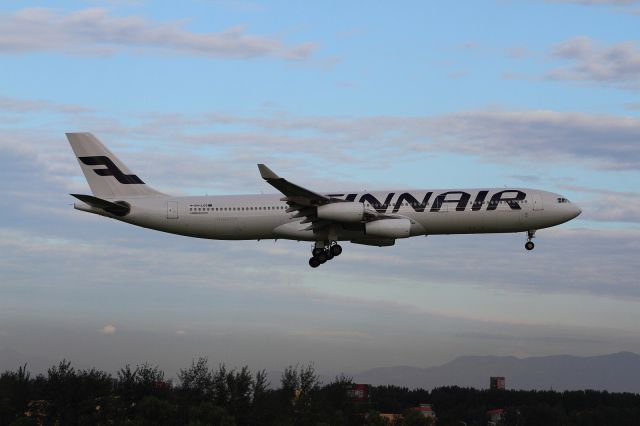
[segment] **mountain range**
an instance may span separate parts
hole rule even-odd
[[[404,366],[376,368],[352,375],[355,383],[365,383],[373,385],[394,385],[412,388],[431,389],[435,387],[455,385],[480,389],[489,387],[490,376],[505,376],[507,389],[566,390],[578,390],[587,389],[640,393],[640,355],[629,352],[621,352],[606,355],[585,357],[565,355],[519,358],[511,356],[464,356],[437,367],[423,368]]]

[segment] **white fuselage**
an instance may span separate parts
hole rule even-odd
[[[493,188],[489,189],[435,190],[405,190],[364,193],[348,192],[327,194],[334,198],[363,203],[365,208],[381,213],[401,215],[412,220],[410,236],[423,235],[520,232],[546,228],[566,222],[580,214],[580,209],[558,194],[526,188]],[[280,194],[267,195],[199,196],[173,197],[162,195],[109,198],[113,202],[126,202],[131,206],[130,213],[123,217],[119,217],[81,202],[74,204],[77,209],[107,216],[135,225],[166,232],[200,238],[230,240],[283,239],[314,241],[320,238],[310,230],[304,230],[307,224],[299,223],[305,218],[293,218]],[[357,240],[367,237],[363,223],[337,224],[337,229],[333,229],[338,240]]]

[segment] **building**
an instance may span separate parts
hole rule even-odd
[[[391,413],[380,413],[380,417],[386,420],[389,424],[394,425],[392,424],[398,423],[402,421],[403,417],[401,414]]]
[[[503,421],[504,423],[505,417],[505,410],[503,409],[493,409],[486,412],[486,413],[488,420],[488,425],[495,425],[502,424]]]
[[[347,395],[351,400],[359,402],[369,402],[369,395],[370,385],[366,384],[352,384],[347,387],[346,392],[347,390]]]
[[[423,416],[427,418],[431,418],[435,419],[436,416],[430,404],[427,404],[421,403],[419,407],[415,407],[411,409],[420,412]]]
[[[505,388],[505,377],[501,376],[494,376],[490,377],[490,389],[493,390],[504,390]]]

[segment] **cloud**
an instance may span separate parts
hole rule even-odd
[[[370,276],[382,276],[390,269],[403,276],[405,280],[410,277],[418,282],[427,279],[457,285],[498,289],[507,292],[520,291],[550,294],[585,294],[640,299],[640,290],[636,284],[636,267],[632,257],[638,246],[637,240],[640,235],[639,230],[618,230],[568,229],[557,228],[547,231],[539,231],[536,238],[537,252],[532,256],[522,256],[521,246],[525,240],[523,235],[489,237],[485,236],[431,236],[428,243],[412,240],[398,243],[402,248],[378,253],[380,258],[365,256],[356,260],[365,264]],[[429,253],[416,261],[415,253]],[[354,256],[350,246],[349,257]]]
[[[226,333],[201,331],[183,336],[178,336],[142,326],[120,333],[117,339],[106,339],[88,325],[72,327],[60,320],[40,320],[6,321],[9,338],[2,340],[5,348],[19,348],[17,360],[0,356],[0,370],[13,369],[27,361],[33,373],[42,372],[62,358],[71,359],[77,368],[97,367],[114,373],[125,365],[147,362],[158,365],[171,377],[190,364],[193,357],[206,356],[212,365],[223,362],[229,367],[248,365],[253,369],[281,369],[291,364],[314,361],[319,371],[330,369],[331,373],[360,371],[367,368],[402,364],[429,366],[444,363],[461,354],[496,354],[600,353],[605,346],[611,352],[624,349],[637,351],[640,346],[637,335],[626,335],[619,331],[600,327],[503,324],[454,319],[397,309],[392,311],[381,310],[376,305],[364,303],[342,304],[328,300],[314,306],[314,310],[323,310],[337,314],[335,320],[322,318],[314,324],[303,315],[291,322],[297,325],[291,331],[281,319],[282,328],[236,327]],[[294,303],[306,304],[310,300],[304,296],[290,299]],[[210,320],[224,320],[226,314],[219,317],[212,314]],[[268,297],[262,301],[266,306],[275,302]],[[0,321],[8,317],[5,312],[0,312]],[[248,307],[238,306],[243,313],[249,311]],[[0,355],[15,352],[4,350]]]
[[[551,54],[555,58],[568,61],[570,66],[558,67],[547,74],[548,79],[566,80],[608,85],[631,89],[640,90],[640,49],[635,41],[625,41],[607,46],[600,44],[585,36],[580,36],[558,44],[553,47]]]
[[[116,330],[116,327],[110,324],[108,325],[106,325],[100,329],[100,333],[108,335],[115,334]]]
[[[623,192],[569,185],[562,185],[561,188],[577,192],[589,194],[593,197],[580,203],[583,210],[583,214],[581,218],[586,220],[605,221],[621,222],[640,223],[640,193],[632,192]]]
[[[402,116],[377,116],[353,118],[343,117],[300,117],[281,113],[273,116],[248,117],[223,114],[209,114],[206,121],[214,123],[221,129],[228,127],[231,131],[191,133],[183,139],[195,144],[240,146],[242,150],[250,144],[253,150],[285,150],[291,152],[307,152],[322,157],[334,156],[333,161],[350,162],[356,152],[359,159],[364,155],[371,159],[408,157],[421,153],[444,152],[463,153],[501,162],[523,158],[559,162],[569,159],[581,161],[600,169],[640,169],[640,118],[587,113],[544,110],[510,111],[495,109],[466,111],[433,116],[412,117]]]
[[[519,46],[521,45],[517,46],[513,46],[509,48],[506,49],[506,54],[509,58],[516,59],[520,59],[532,55],[531,49],[525,46]]]
[[[330,117],[299,117],[281,114],[276,116],[256,117],[224,116],[216,119],[219,126],[244,126],[243,131],[234,135],[205,133],[186,137],[193,143],[208,144],[224,143],[223,138],[241,146],[251,142],[264,141],[253,145],[253,149],[272,148],[291,151],[305,150],[323,157],[329,155],[327,151],[348,162],[357,151],[358,160],[384,158],[388,160],[438,152],[448,152],[484,158],[490,161],[515,162],[523,160],[541,160],[557,163],[574,160],[599,169],[622,170],[636,170],[640,168],[640,118],[576,112],[563,112],[548,110],[509,111],[497,109],[485,109],[421,117],[383,116],[352,118]]]
[[[90,360],[94,365],[119,368],[126,363],[153,362],[175,371],[197,355],[233,365],[249,364],[252,368],[277,367],[310,359],[335,368],[349,368],[352,361],[357,367],[445,361],[455,354],[530,351],[537,353],[596,351],[604,345],[621,349],[639,346],[637,333],[623,333],[627,324],[616,326],[616,317],[591,306],[625,305],[624,316],[640,295],[637,288],[637,232],[603,232],[559,229],[538,232],[536,251],[527,254],[523,248],[524,236],[445,236],[400,241],[396,247],[383,249],[346,245],[343,257],[326,266],[321,275],[307,267],[308,245],[291,242],[238,242],[189,239],[132,227],[97,217],[89,226],[75,221],[47,220],[48,231],[69,234],[64,240],[35,230],[0,230],[0,267],[3,271],[3,297],[0,301],[0,322],[15,336],[6,343],[22,349],[29,340],[32,348],[24,351],[54,359]],[[6,321],[27,310],[30,321],[47,325],[64,324],[64,330],[48,334],[46,348],[28,330],[44,331],[22,321]],[[127,323],[126,331],[118,326],[116,342],[101,331],[114,316]],[[508,303],[515,297],[524,311],[513,314],[515,307]],[[573,313],[574,317],[566,324],[560,319]],[[607,314],[606,320],[598,324],[598,317]],[[344,352],[358,356],[341,357]],[[500,340],[494,336],[514,336]]]
[[[518,175],[513,175],[507,176],[511,179],[513,179],[517,180],[531,184],[532,183],[538,183],[542,180],[541,176],[535,175],[530,175],[516,174]]]
[[[570,160],[581,162],[598,169],[619,170],[636,170],[640,168],[640,119],[630,117],[574,112],[563,112],[546,110],[513,111],[491,110],[479,110],[449,114],[425,121],[425,128],[416,128],[434,140],[433,147],[426,144],[415,144],[416,149],[436,149],[469,154],[494,160],[511,161],[524,158],[531,160],[541,160],[558,163]]]
[[[97,217],[89,224],[79,224],[75,217],[56,219],[56,227],[64,230],[59,235],[43,234],[39,228],[32,231],[0,228],[0,248],[6,276],[12,283],[25,285],[40,278],[53,285],[64,285],[73,289],[85,285],[74,277],[83,276],[88,268],[92,271],[92,285],[107,286],[116,292],[120,285],[155,286],[182,284],[203,285],[223,291],[230,289],[254,290],[266,286],[269,292],[290,292],[291,273],[307,272],[308,246],[304,244],[289,242],[216,242],[180,238],[129,226]],[[538,292],[553,294],[592,294],[613,297],[640,299],[635,258],[640,236],[638,230],[571,230],[539,231],[536,242],[541,249],[523,256],[524,235],[498,236],[435,236],[398,242],[397,247],[390,249],[376,249],[351,245],[345,248],[347,261],[333,263],[322,272],[346,282],[386,282],[390,276],[406,284],[432,282],[515,291]],[[100,238],[86,239],[84,232],[86,228],[94,229]],[[30,264],[40,264],[38,273],[24,274]],[[265,269],[270,271],[269,279],[262,276]]]
[[[0,110],[18,113],[41,112],[54,112],[70,114],[93,112],[93,109],[82,105],[64,104],[57,103],[39,100],[25,100],[4,96],[0,96]]]
[[[137,16],[118,17],[110,15],[108,10],[101,8],[91,8],[64,14],[45,8],[26,8],[13,13],[0,15],[0,53],[55,52],[84,55],[103,55],[125,50],[140,50],[146,52],[154,50],[197,56],[231,58],[276,57],[289,60],[300,60],[309,57],[316,48],[315,44],[309,43],[288,46],[279,39],[249,34],[241,27],[233,27],[220,32],[198,33],[184,29],[184,22],[160,22]]]

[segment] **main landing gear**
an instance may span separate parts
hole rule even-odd
[[[532,240],[535,236],[535,234],[536,230],[529,230],[527,233],[528,239],[527,237],[527,241],[525,245],[525,249],[529,251],[533,250],[535,246],[535,245],[532,241]]]
[[[312,256],[309,260],[309,264],[313,269],[333,258],[340,255],[342,252],[342,248],[338,243],[333,242],[327,246],[321,247],[314,247],[312,251]]]

